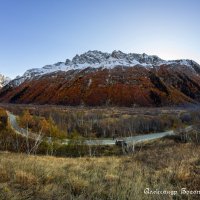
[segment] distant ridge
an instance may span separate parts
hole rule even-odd
[[[68,72],[66,71],[80,69],[78,70],[84,69],[88,67],[95,68],[103,68],[111,69],[117,66],[131,67],[139,65],[144,67],[149,68],[156,66],[160,66],[164,64],[167,65],[177,64],[189,66],[197,65],[198,64],[191,60],[174,60],[168,61],[160,59],[159,57],[154,55],[152,56],[145,54],[146,53],[140,54],[130,53],[126,54],[121,51],[116,51],[116,50],[111,53],[106,53],[99,51],[95,50],[93,51],[89,51],[80,55],[76,55],[72,60],[66,59],[66,61],[64,62],[59,62],[52,65],[47,65],[41,68],[34,68],[26,71],[23,75],[24,76],[19,76],[14,79],[12,83],[15,86],[19,85],[24,82],[24,81],[35,77],[40,76],[54,72],[63,71]]]

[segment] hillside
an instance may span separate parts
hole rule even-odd
[[[177,105],[192,103],[199,103],[200,99],[200,67],[195,61],[187,60],[165,61],[155,56],[149,56],[145,54],[126,54],[119,51],[115,51],[110,54],[97,51],[90,51],[84,54],[75,56],[72,60],[67,59],[65,63],[60,62],[53,65],[49,65],[42,68],[28,70],[24,75],[13,80],[0,91],[0,102],[20,103],[31,104],[29,103],[40,104],[80,105],[97,106],[107,105],[122,106],[154,106]]]

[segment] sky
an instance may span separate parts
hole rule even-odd
[[[72,59],[76,54],[80,54],[92,50],[99,50],[105,52],[111,52],[114,50],[120,50],[126,53],[144,53],[152,55],[157,55],[163,59],[181,59],[183,58],[192,59],[200,63],[200,0],[0,0],[0,73],[13,78],[18,75],[22,75],[27,69],[42,67],[48,64],[52,64],[60,61],[64,62],[67,58]]]

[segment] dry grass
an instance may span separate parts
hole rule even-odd
[[[200,181],[200,147],[192,144],[181,144],[165,138],[160,141],[149,143],[142,147],[141,151],[137,152],[132,156],[120,157],[82,158],[60,158],[44,156],[29,156],[22,154],[17,154],[1,152],[0,155],[0,199],[11,200],[34,199],[34,200],[51,199],[89,199],[112,199],[127,200],[131,199],[135,200],[142,199],[199,199],[195,196],[182,196],[178,195],[174,198],[170,195],[148,195],[144,194],[144,189],[148,187],[152,189],[179,190],[183,187],[193,190],[199,189]]]

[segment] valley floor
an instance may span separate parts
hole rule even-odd
[[[81,199],[117,199],[121,200],[156,199],[199,199],[200,195],[188,195],[180,194],[181,188],[185,188],[189,191],[200,191],[200,146],[193,143],[180,143],[170,139],[163,138],[157,141],[147,143],[137,149],[133,155],[125,156],[101,157],[67,158],[63,158],[44,156],[29,156],[22,154],[3,152],[0,153],[0,200],[19,200],[28,199],[33,200],[54,199],[58,200],[75,199],[83,200]],[[144,191],[147,187],[151,190],[168,191],[177,191],[176,196],[164,194],[162,195],[145,194]]]

